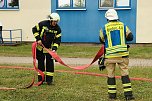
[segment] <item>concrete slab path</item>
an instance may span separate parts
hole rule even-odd
[[[0,64],[26,64],[33,63],[32,57],[6,57],[0,56]],[[66,64],[71,65],[77,65],[90,64],[92,60],[91,58],[61,58]],[[129,67],[130,66],[152,66],[152,59],[130,59]],[[97,65],[97,60],[96,62],[92,65]],[[60,65],[58,64],[60,63],[56,62],[57,65]]]

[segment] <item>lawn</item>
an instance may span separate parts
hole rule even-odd
[[[38,87],[36,86],[32,86],[31,88],[27,89],[5,90],[0,90],[0,101],[108,101],[107,96],[107,92],[106,77],[102,76],[87,75],[74,73],[77,72],[86,72],[100,74],[106,74],[106,70],[100,72],[97,66],[91,66],[91,67],[84,70],[73,70],[64,66],[56,65],[55,68],[56,72],[55,70],[54,84],[50,86],[44,84]],[[0,87],[9,87],[18,88],[23,87],[31,83],[33,78],[36,73],[35,71],[29,70],[18,69],[0,68]],[[59,48],[58,53],[61,57],[72,57],[89,58],[93,58],[98,50],[100,49],[101,45],[99,44],[67,44],[63,43]],[[152,101],[152,90],[149,88],[152,88],[152,82],[151,82],[147,81],[132,80],[132,82],[133,92],[136,99],[135,101]],[[15,56],[13,57],[20,56],[18,57],[27,56],[31,56],[31,43],[28,43],[17,46],[0,46],[0,56]],[[132,44],[130,50],[130,58],[143,58],[148,59],[152,58],[152,45],[146,45],[142,46],[140,45],[136,45]],[[131,67],[130,70],[130,77],[141,78],[148,78],[152,81],[151,79],[152,77],[152,72],[151,74],[152,68],[150,67]],[[115,101],[124,101],[123,91],[122,86],[121,80],[117,78],[117,97],[119,99]],[[21,66],[27,68],[33,68],[33,64],[0,64],[2,66]],[[120,71],[117,67],[116,71],[116,75],[120,77]],[[59,72],[58,70],[71,71],[69,72]],[[37,82],[37,76],[34,77],[36,78],[35,82]]]
[[[106,77],[100,76],[89,75],[79,74],[73,73],[76,72],[84,72],[100,74],[106,74],[106,70],[102,71],[98,71],[98,67],[92,66],[89,68],[85,70],[73,70],[69,68],[61,66],[56,66],[56,70],[54,80],[54,84],[50,86],[44,84],[40,86],[34,86],[28,89],[7,90],[1,90],[0,93],[0,101],[108,101],[107,96],[107,92]],[[21,87],[26,85],[30,83],[35,73],[35,72],[30,70],[14,69],[7,69],[1,68],[0,73],[3,76],[0,76],[0,86],[3,87]],[[134,93],[135,98],[136,96],[136,101],[151,101],[152,99],[152,94],[151,96],[152,91],[148,88],[152,88],[152,82],[144,81],[136,81],[132,80],[132,85]],[[143,78],[152,78],[152,73],[151,75],[152,68],[131,67],[130,72],[130,77]],[[117,96],[118,100],[115,101],[124,101],[123,91],[121,81],[120,79],[117,79]],[[120,70],[116,68],[116,75],[119,76],[120,74]],[[57,70],[71,71],[69,73],[63,72],[58,72]],[[32,64],[27,66],[30,66],[27,68],[32,68]]]
[[[101,46],[101,44],[75,44],[65,43],[61,43],[61,45],[58,50],[57,53],[62,57],[68,57],[85,58],[83,57],[88,58],[93,58],[100,48]],[[32,56],[31,47],[32,47],[32,43],[26,43],[16,46],[0,46],[0,56],[18,56],[20,57],[27,56],[25,57]],[[152,44],[147,44],[149,45],[145,44],[142,45],[134,44],[129,45],[131,46],[129,50],[130,50],[130,58],[143,58],[148,59],[152,58]]]

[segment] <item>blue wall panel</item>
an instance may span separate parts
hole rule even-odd
[[[56,10],[57,0],[52,0],[51,4],[51,11],[59,13],[61,17],[61,21],[59,23],[60,27],[61,25],[62,33],[62,42],[93,42],[98,43],[99,41],[99,32],[100,28],[104,26],[105,23],[107,23],[106,19],[104,16],[104,15],[106,11],[104,10],[98,10],[98,0],[86,0],[86,10]],[[130,28],[134,35],[134,40],[130,43],[135,43],[136,41],[136,7],[137,1],[135,0],[131,0],[131,10],[117,10],[120,20],[124,22]]]

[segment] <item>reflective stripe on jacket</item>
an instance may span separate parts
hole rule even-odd
[[[112,58],[117,57],[128,56],[129,54],[128,49],[127,51],[126,38],[126,30],[127,26],[125,26],[122,22],[114,21],[115,22],[110,22],[106,24],[103,32],[104,39],[105,43],[105,47],[106,51],[105,58]]]

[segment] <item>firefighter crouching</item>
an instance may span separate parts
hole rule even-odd
[[[108,22],[109,23],[105,24],[104,28],[100,30],[100,40],[105,46],[105,52],[104,59],[105,57],[104,66],[102,64],[101,66],[100,68],[103,69],[106,67],[108,74],[107,82],[108,88],[109,99],[116,99],[116,85],[115,74],[115,70],[116,64],[118,65],[121,70],[121,77],[124,93],[125,98],[127,101],[130,100],[134,100],[131,83],[129,76],[128,68],[129,60],[128,58],[129,54],[128,48],[126,42],[127,41],[131,41],[133,40],[133,36],[131,32],[127,26],[123,23],[119,21],[117,13],[114,9],[109,9],[105,14],[105,16]],[[99,63],[103,64],[103,62],[99,62]],[[103,60],[102,58],[101,60]]]
[[[33,34],[36,39],[37,43],[38,43],[36,51],[36,57],[38,61],[38,69],[42,71],[45,75],[45,81],[42,82],[46,82],[49,85],[51,85],[53,81],[54,71],[54,61],[51,55],[46,51],[42,48],[42,44],[47,48],[55,52],[58,48],[61,42],[61,30],[58,24],[57,24],[60,20],[60,16],[56,13],[51,13],[49,16],[49,20],[45,20],[40,22],[35,26],[32,29]],[[40,74],[38,74],[38,81],[42,81],[42,78]],[[46,66],[45,64],[46,62]]]

